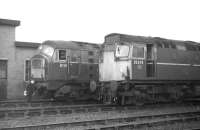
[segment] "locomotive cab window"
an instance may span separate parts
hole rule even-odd
[[[31,64],[32,64],[33,69],[42,69],[44,65],[43,64],[43,60],[38,58],[39,59],[33,59]]]
[[[145,47],[139,46],[133,46],[133,50],[132,57],[135,58],[145,58],[145,54],[143,53],[145,53],[144,48]]]
[[[116,48],[116,57],[128,57],[129,55],[129,46],[127,45],[118,45]]]
[[[66,60],[66,50],[59,50],[58,54],[59,56],[59,60],[61,61]]]

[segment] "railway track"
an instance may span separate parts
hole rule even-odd
[[[35,100],[31,102],[28,102],[24,100],[18,100],[14,101],[0,101],[0,108],[9,108],[24,107],[37,107],[52,106],[57,106],[70,105],[74,105],[78,104],[82,105],[85,104],[89,104],[87,103],[92,104],[97,103],[97,101],[78,101],[74,102],[62,101],[46,100]]]
[[[138,111],[136,110],[154,109],[170,107],[175,107],[179,106],[184,107],[191,106],[195,108],[195,107],[199,108],[197,107],[200,105],[196,104],[187,103],[183,104],[176,104],[170,103],[172,104],[160,104],[154,105],[156,104],[151,104],[140,106],[129,106],[131,105],[125,106],[110,105],[100,104],[89,104],[69,105],[69,104],[62,102],[35,102],[31,103],[21,102],[14,102],[14,105],[10,105],[10,101],[7,106],[7,104],[5,105],[4,103],[4,107],[0,107],[0,120],[9,119],[22,118],[26,118],[40,116],[52,116],[72,114],[81,113],[96,112],[113,111],[122,110],[126,111],[133,110]]]
[[[21,101],[17,102],[0,102],[0,129],[21,129],[26,130],[32,129],[36,130],[45,129],[105,129],[115,129],[119,130],[128,129],[146,129],[148,128],[157,129],[157,127],[166,127],[167,130],[172,127],[192,129],[200,128],[200,124],[196,122],[200,122],[200,107],[199,102],[190,102],[179,104],[174,103],[162,104],[150,104],[142,106],[119,106],[115,105],[91,104],[87,104],[83,103],[78,105],[69,104],[65,102],[59,102],[45,101],[35,102],[29,103]]]
[[[196,106],[180,106],[166,107],[162,106],[157,108],[156,107],[152,108],[136,109],[126,107],[126,110],[118,107],[109,111],[88,112],[86,113],[73,113],[66,115],[49,116],[37,117],[33,117],[17,121],[13,119],[2,121],[0,122],[0,126],[2,129],[9,130],[15,129],[19,130],[23,129],[24,130],[32,129],[36,130],[55,129],[88,129],[92,130],[107,129],[115,129],[119,130],[128,129],[145,129],[150,128],[154,129],[158,127],[165,127],[170,130],[171,128],[188,129],[193,129],[200,128],[200,124],[196,122],[200,122],[200,107]]]
[[[5,108],[0,108],[0,120],[8,119],[19,118],[24,118],[37,116],[54,115],[70,114],[75,113],[95,112],[102,111],[110,111],[114,109],[114,106],[110,105],[96,104],[91,104],[87,105],[71,105],[53,106],[44,106],[26,107],[25,107]]]

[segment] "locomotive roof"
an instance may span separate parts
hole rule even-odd
[[[200,47],[200,43],[192,41],[175,40],[169,39],[158,37],[153,37],[137,36],[124,34],[116,33],[112,33],[105,36],[105,43],[107,43],[107,40],[106,40],[108,37],[117,36],[113,38],[116,39],[113,41],[118,41],[131,42],[135,42],[150,43],[165,42],[171,42],[177,44],[185,44],[185,43],[193,45],[199,45]]]
[[[93,43],[84,42],[74,41],[67,41],[53,40],[50,40],[43,42],[43,45],[48,45],[53,47],[54,48],[63,48],[78,49],[94,49],[94,48],[98,49],[100,46],[100,45]]]

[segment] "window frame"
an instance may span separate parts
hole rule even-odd
[[[30,58],[26,59],[24,61],[24,81],[28,81],[31,79],[31,62]],[[27,71],[26,64],[27,62],[25,61],[29,61],[30,62],[29,66],[30,64],[29,68],[30,70],[29,74],[30,72],[30,77],[28,77],[28,80],[26,80],[26,69]]]
[[[131,48],[130,45],[123,44],[119,44],[117,45],[116,46],[115,53],[114,53],[116,58],[129,58],[130,54],[130,53]],[[129,48],[128,51],[127,56],[117,56],[116,54],[118,46],[127,46]]]
[[[57,49],[58,51],[57,53],[58,57],[58,61],[64,62],[62,61],[67,61],[67,50],[65,49]],[[62,51],[60,50],[65,51],[65,60],[60,60],[60,55],[59,51],[60,51]]]
[[[6,63],[6,70],[5,77],[0,77],[0,79],[8,79],[8,58],[0,58],[0,61],[5,61]]]
[[[139,59],[144,60],[146,56],[146,49],[145,45],[135,44],[133,44],[132,48],[131,51],[132,49],[131,58],[134,59]],[[138,49],[139,46],[139,48],[143,48],[144,50],[143,55],[144,53],[144,57],[134,57],[133,54],[133,49],[135,45]]]
[[[33,64],[32,61],[34,60],[31,60],[31,69],[43,69],[45,65],[45,60],[42,58],[34,58],[35,61],[36,59],[41,61],[41,68],[33,68]]]

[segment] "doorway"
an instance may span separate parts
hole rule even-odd
[[[147,77],[155,77],[156,72],[156,68],[155,64],[156,66],[155,59],[155,53],[153,44],[147,44],[147,50],[146,65],[146,71]]]

